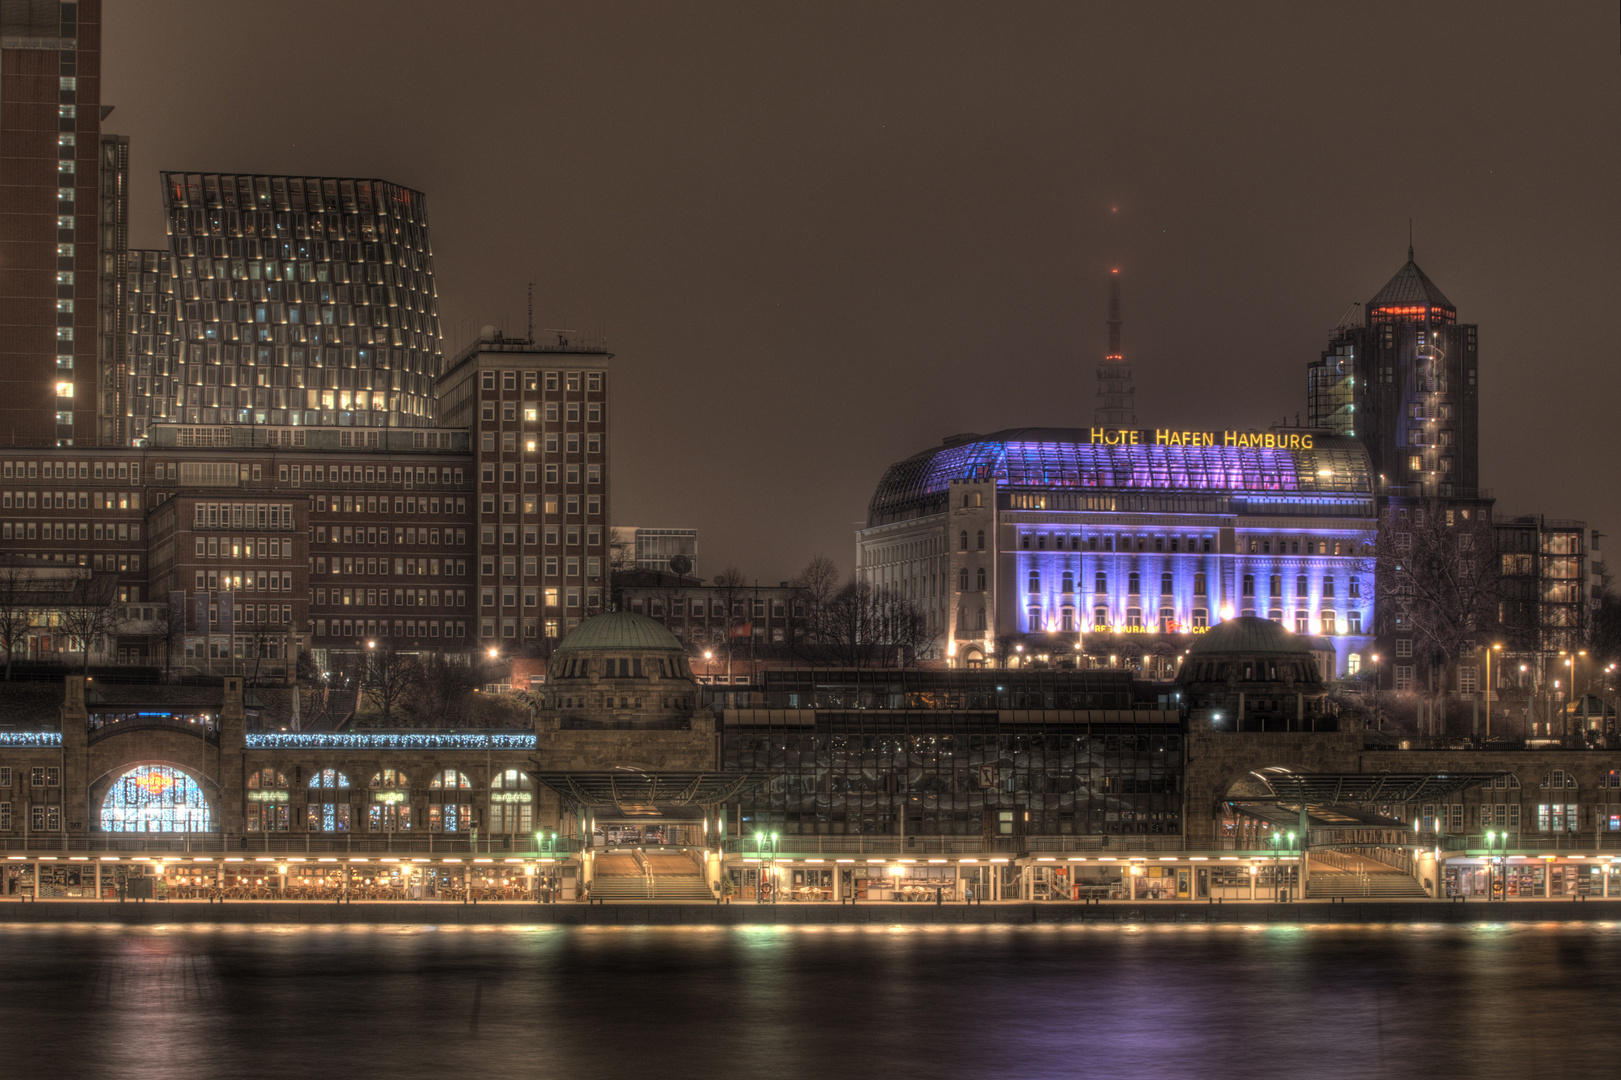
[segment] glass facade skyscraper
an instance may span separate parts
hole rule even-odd
[[[175,342],[169,364],[157,361],[163,350],[154,341],[152,371],[131,390],[131,409],[141,430],[158,421],[205,425],[423,427],[435,425],[434,379],[442,369],[442,346],[424,194],[379,180],[165,172],[162,176],[173,272]]]

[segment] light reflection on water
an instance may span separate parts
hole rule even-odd
[[[1612,924],[1483,924],[1463,926],[1008,926],[632,927],[0,927],[0,1023],[8,1060],[34,1062],[36,1075],[192,1078],[298,1076],[744,1077],[1246,1077],[1615,1076],[1612,1021],[1621,981],[1621,930]]]

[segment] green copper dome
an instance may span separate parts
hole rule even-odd
[[[1272,620],[1250,616],[1244,616],[1223,621],[1197,637],[1187,651],[1190,658],[1232,655],[1263,656],[1288,655],[1309,655],[1311,650],[1307,639],[1291,632]]]
[[[666,628],[651,618],[630,612],[615,611],[598,615],[585,620],[565,637],[556,648],[556,652],[573,651],[622,651],[655,650],[683,652],[682,645]]]

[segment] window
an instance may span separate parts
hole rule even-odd
[[[983,592],[986,588],[986,571],[984,567],[981,567],[976,570],[976,586],[977,590]]]
[[[1538,832],[1576,832],[1579,824],[1579,804],[1538,804]]]
[[[1353,609],[1347,612],[1347,633],[1353,635],[1359,635],[1363,633],[1362,620],[1362,613],[1360,609]]]
[[[1095,574],[1095,592],[1098,594],[1106,594],[1108,591],[1107,573],[1100,571]]]
[[[1394,643],[1395,655],[1400,658],[1405,658],[1413,656],[1413,643],[1411,639],[1397,639]]]
[[[1337,612],[1326,609],[1321,611],[1319,618],[1320,624],[1320,633],[1327,636],[1332,636],[1338,634],[1338,623]]]
[[[308,830],[314,832],[350,831],[349,777],[340,771],[328,768],[313,771],[309,784],[306,824]]]
[[[1202,597],[1208,595],[1207,590],[1207,579],[1205,574],[1201,572],[1194,575],[1194,587],[1193,592],[1195,596]]]
[[[1041,590],[1040,571],[1033,570],[1029,572],[1028,581],[1028,591],[1032,594],[1038,594]]]
[[[368,789],[367,817],[369,832],[406,832],[411,830],[410,784],[405,771],[384,768],[372,776]]]
[[[966,530],[962,530],[960,533],[960,546],[959,550],[968,551],[968,534]]]
[[[1407,691],[1413,689],[1413,667],[1409,665],[1395,665],[1394,670],[1394,689],[1398,691]]]
[[[1160,595],[1163,597],[1169,597],[1173,595],[1173,579],[1172,574],[1168,572],[1164,572],[1161,576]]]
[[[1255,594],[1255,581],[1254,576],[1250,574],[1245,574],[1242,579],[1242,595],[1246,597],[1253,597]]]
[[[1133,596],[1140,595],[1140,573],[1133,571],[1128,574],[1128,594]]]
[[[490,815],[490,833],[522,835],[529,833],[532,827],[533,781],[523,772],[515,768],[496,772],[491,782],[489,817]]]
[[[983,530],[977,531],[976,548],[978,550],[985,550],[985,535]]]
[[[143,765],[129,771],[116,779],[104,798],[100,814],[101,828],[108,832],[207,832],[210,828],[210,811],[201,788],[188,774],[169,766]]]
[[[466,776],[454,768],[435,772],[429,786],[429,829],[435,832],[466,832],[474,827],[471,802],[471,785]],[[483,636],[493,636],[493,627],[486,620],[490,632]]]
[[[1295,611],[1294,628],[1297,634],[1304,635],[1310,633],[1309,618],[1309,612],[1304,610]]]

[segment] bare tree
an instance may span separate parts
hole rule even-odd
[[[385,723],[392,718],[394,710],[416,691],[421,684],[422,670],[415,656],[398,652],[391,646],[385,645],[366,650],[365,662],[361,671],[360,686],[362,696],[376,708]]]
[[[799,624],[806,641],[813,644],[822,642],[829,630],[829,621],[833,603],[840,590],[840,573],[835,563],[823,554],[819,554],[810,560],[790,584],[801,591],[800,599],[804,606],[804,614]]]
[[[735,643],[739,640],[749,640],[752,636],[752,629],[748,624],[750,620],[746,610],[748,595],[748,583],[742,572],[734,565],[730,565],[712,580],[712,614],[720,616],[719,624],[722,634],[721,645],[729,661],[735,658]]]
[[[83,670],[87,675],[92,648],[118,632],[124,621],[123,609],[117,598],[117,580],[111,575],[98,575],[83,569],[72,578],[61,609],[62,626],[69,639],[77,643],[83,652]]]
[[[185,610],[166,602],[156,607],[150,636],[154,643],[162,649],[164,681],[168,682],[171,677],[173,655],[176,649],[183,647],[186,630]]]
[[[38,597],[33,587],[33,576],[30,570],[12,563],[0,564],[0,648],[5,649],[5,680],[10,682],[15,649],[25,639],[36,610]]]
[[[926,618],[909,599],[893,591],[877,587],[854,577],[840,589],[829,605],[823,648],[831,662],[850,667],[885,666],[897,663],[905,667],[915,661],[933,637],[928,630]]]
[[[1456,507],[1436,498],[1386,509],[1375,546],[1376,632],[1381,637],[1412,638],[1414,659],[1437,674],[1433,703],[1438,721],[1444,717],[1444,702],[1459,662],[1497,622],[1501,580],[1490,517],[1477,509]]]
[[[478,685],[478,676],[471,664],[435,654],[421,664],[421,681],[415,697],[415,705],[420,715],[426,715],[440,725],[448,725],[458,720],[466,705],[466,698]]]

